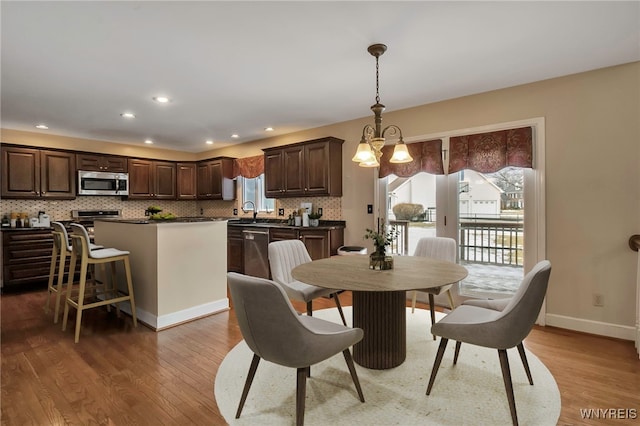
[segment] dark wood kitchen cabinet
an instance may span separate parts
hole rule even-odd
[[[243,247],[244,243],[242,228],[227,226],[227,253],[228,257],[227,262],[227,268],[228,272],[244,273],[244,251]]]
[[[129,199],[163,199],[172,200],[176,199],[176,164],[171,162],[156,161],[139,159],[129,159],[128,163],[129,175]]]
[[[277,147],[264,149],[265,175],[265,192],[267,197],[272,198],[299,197],[304,196],[342,196],[342,148],[343,140],[331,137],[327,137],[299,143]]]
[[[195,200],[197,197],[197,170],[196,163],[177,163],[176,168],[177,176],[176,180],[177,186],[177,200]]]
[[[69,152],[8,146],[2,145],[2,185],[1,194],[2,198],[26,199],[72,199],[76,198],[75,161],[75,154]]]
[[[78,153],[76,156],[76,169],[86,171],[111,172],[126,173],[128,170],[128,162],[126,157],[84,153]]]
[[[18,230],[2,231],[3,289],[18,289],[23,285],[38,283],[46,283],[48,279],[53,245],[52,233],[50,229],[28,230],[22,231]]]
[[[235,200],[235,180],[233,180],[233,158],[219,158],[200,162],[197,165],[197,199]]]

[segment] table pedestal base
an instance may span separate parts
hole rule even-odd
[[[406,357],[406,291],[398,291],[370,292],[364,291],[353,291],[353,325],[363,329],[364,333],[363,339],[353,347],[353,360],[363,367],[374,369],[387,369],[395,367],[403,363]]]

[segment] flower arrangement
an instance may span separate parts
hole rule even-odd
[[[399,232],[394,225],[388,229],[384,223],[378,224],[378,232],[368,228],[367,227],[364,239],[372,239],[375,247],[375,253],[382,256],[386,255],[386,247],[392,244],[394,240],[398,237]]]

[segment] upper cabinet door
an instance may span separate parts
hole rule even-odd
[[[91,154],[84,153],[76,155],[76,164],[77,170],[90,171],[117,172],[124,173],[128,171],[128,162],[126,157],[113,156],[109,155]]]
[[[284,183],[283,160],[284,154],[282,150],[277,150],[275,151],[265,152],[264,156],[265,192],[265,196],[268,198],[277,198],[281,196],[284,191]]]
[[[197,187],[198,199],[214,199],[231,200],[235,199],[235,180],[233,180],[233,158],[220,158],[199,163],[197,166]]]
[[[153,172],[153,162],[149,160],[135,159],[129,159],[129,192],[128,197],[131,199],[149,199],[153,198],[154,191]]]
[[[169,162],[156,162],[153,163],[154,181],[154,198],[161,199],[176,199],[176,167],[175,163]]]
[[[305,190],[304,173],[304,146],[297,146],[283,149],[284,191],[288,196],[297,196],[304,195]]]
[[[197,172],[196,163],[177,163],[176,168],[177,200],[193,200],[197,198]]]
[[[343,140],[331,137],[323,138],[275,148],[268,148],[264,150],[265,168],[265,188],[266,196],[270,198],[277,198],[307,196],[342,196],[342,148]]]
[[[75,166],[75,154],[64,152],[40,150],[40,196],[44,198],[61,199],[71,199],[75,198],[76,191]]]
[[[37,199],[41,198],[64,199],[75,199],[75,154],[61,151],[40,150],[33,148],[10,147],[2,146],[2,182],[1,197],[8,198]]]

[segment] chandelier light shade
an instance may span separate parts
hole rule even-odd
[[[383,44],[373,44],[367,49],[370,54],[376,58],[376,103],[370,107],[374,113],[375,121],[375,127],[368,124],[364,127],[361,140],[352,161],[357,162],[362,167],[379,167],[382,154],[382,148],[385,144],[385,135],[394,136],[398,135],[398,141],[395,146],[393,154],[389,161],[393,163],[405,163],[413,161],[403,140],[401,129],[395,125],[390,125],[382,129],[382,112],[386,109],[384,105],[380,103],[379,90],[379,57],[387,50],[387,46]]]

